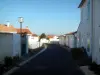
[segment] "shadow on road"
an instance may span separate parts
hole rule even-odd
[[[84,74],[80,69],[72,58],[71,53],[70,53],[66,50],[58,45],[53,44],[49,44],[47,49],[35,58],[31,60],[31,61],[20,67],[21,68],[17,70],[13,73],[10,75],[54,75],[52,74],[59,75],[84,75]]]

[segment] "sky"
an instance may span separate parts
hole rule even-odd
[[[9,23],[11,24],[15,27],[19,28],[20,26],[19,22],[18,21],[18,17],[22,17],[24,18],[23,27],[24,29],[27,25],[29,29],[34,33],[39,34],[44,33],[49,34],[60,35],[65,34],[69,32],[76,31],[78,27],[80,20],[80,8],[79,10],[78,6],[81,0],[0,0],[0,24],[6,24],[7,21],[11,22]]]

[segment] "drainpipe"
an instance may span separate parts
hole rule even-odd
[[[94,31],[93,18],[93,0],[91,0],[91,54],[92,58],[91,56],[93,62],[93,58],[94,48]]]

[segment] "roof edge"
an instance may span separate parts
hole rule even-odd
[[[75,35],[73,34],[77,33],[77,31],[73,32],[71,32],[64,35]]]
[[[78,7],[79,8],[81,8],[83,6],[86,1],[87,0],[82,0]]]
[[[18,33],[16,32],[12,32],[4,31],[0,31],[0,33]]]

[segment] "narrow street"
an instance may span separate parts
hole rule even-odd
[[[19,69],[15,72],[12,74],[10,75],[54,75],[52,74],[59,75],[84,75],[83,73],[79,68],[72,58],[71,55],[72,54],[63,48],[57,45],[49,45],[47,49],[42,53],[35,58],[31,60],[31,61],[24,65],[19,68],[21,69]]]

